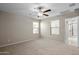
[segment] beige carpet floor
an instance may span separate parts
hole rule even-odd
[[[65,43],[60,41],[47,39],[36,39],[38,40],[34,40],[22,43],[14,45],[9,46],[2,48],[0,48],[0,52],[5,52],[2,54],[6,54],[17,55],[75,55],[79,54],[79,48],[71,46],[66,45]]]

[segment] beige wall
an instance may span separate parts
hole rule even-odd
[[[9,13],[4,12],[0,12],[0,46],[4,46],[5,45],[14,43],[22,41],[23,41],[27,40],[25,41],[30,40],[34,38],[37,38],[38,36],[39,35],[34,35],[32,31],[33,28],[31,27],[33,26],[32,23],[33,21],[37,21],[35,19],[24,16],[17,15]]]

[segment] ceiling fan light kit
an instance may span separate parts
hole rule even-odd
[[[42,6],[39,6],[33,9],[36,11],[38,11],[37,14],[38,12],[37,16],[38,18],[42,16],[49,16],[48,13],[49,11],[50,13],[51,9],[46,8]]]

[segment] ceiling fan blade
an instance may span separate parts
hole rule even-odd
[[[50,16],[47,14],[42,14],[45,16]]]
[[[49,10],[45,10],[43,13],[51,11],[51,9],[47,9]]]

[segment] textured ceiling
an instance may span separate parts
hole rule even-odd
[[[0,10],[2,11],[9,12],[21,15],[27,16],[38,19],[37,16],[38,15],[37,12],[34,11],[34,8],[39,6],[43,6],[47,8],[53,10],[47,14],[49,14],[49,16],[47,17],[57,16],[55,15],[60,15],[62,11],[63,12],[67,10],[72,10],[79,7],[79,4],[75,4],[75,7],[73,3],[71,6],[71,3],[0,3]],[[42,16],[39,18],[44,19],[42,18],[47,18],[46,16]]]

